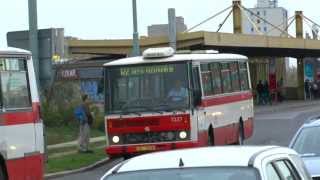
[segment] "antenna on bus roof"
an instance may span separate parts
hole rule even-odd
[[[184,167],[184,163],[182,159],[183,158],[180,158],[179,163],[179,167]]]

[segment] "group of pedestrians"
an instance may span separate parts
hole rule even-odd
[[[315,81],[311,81],[308,79],[306,79],[304,84],[305,94],[305,99],[307,100],[318,99],[320,96],[320,92],[319,88],[320,84],[320,80]]]
[[[277,80],[277,88],[271,91],[270,88],[268,81],[266,79],[263,83],[260,79],[256,87],[257,97],[257,104],[260,105],[264,105],[269,104],[271,105],[273,100],[278,101],[276,102],[281,102],[284,100],[283,91],[283,81],[282,77],[278,82]]]
[[[268,81],[264,81],[262,84],[262,80],[259,80],[259,81],[256,88],[257,94],[257,98],[259,106],[260,105],[271,104],[271,99],[269,87]]]

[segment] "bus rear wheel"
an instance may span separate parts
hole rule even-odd
[[[208,146],[214,146],[214,138],[213,131],[212,127],[209,127],[208,132]]]

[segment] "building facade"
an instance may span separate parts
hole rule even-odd
[[[286,37],[288,36],[287,32],[288,22],[288,14],[287,10],[281,7],[278,7],[278,0],[257,0],[257,4],[255,8],[250,8],[250,12],[243,12],[242,15],[242,31],[244,34],[274,36],[281,36]],[[252,85],[254,90],[260,80],[268,82],[271,93],[276,94],[277,90],[286,84],[286,65],[289,61],[289,58],[279,57],[271,57],[259,58],[251,57],[250,65],[251,71]],[[273,25],[278,27],[279,29],[273,27]]]

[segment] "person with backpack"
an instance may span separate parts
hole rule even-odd
[[[82,102],[77,108],[76,106],[75,113],[74,111],[77,121],[78,119],[79,125],[79,152],[82,153],[93,153],[93,151],[91,150],[89,150],[90,136],[90,126],[91,126],[93,122],[93,118],[89,108],[90,104],[88,97],[89,96],[85,94],[81,96]]]

